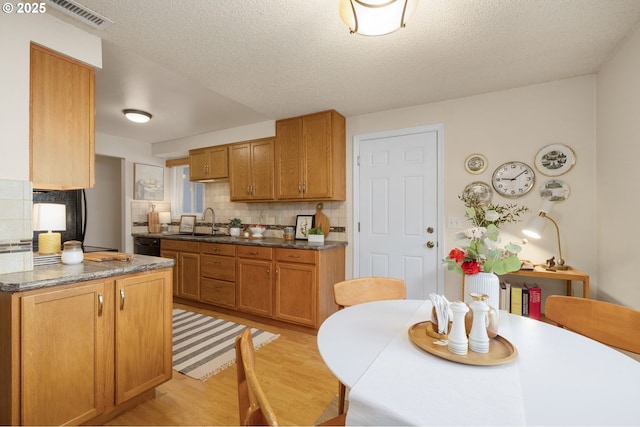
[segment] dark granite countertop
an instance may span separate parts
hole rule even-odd
[[[169,234],[165,235],[158,233],[133,233],[133,237],[148,237],[164,239],[202,242],[255,246],[272,247],[294,249],[319,250],[325,250],[348,245],[347,242],[326,240],[324,243],[311,243],[306,240],[285,240],[281,238],[257,238],[257,239],[238,237],[234,237],[223,235],[213,235]]]
[[[56,264],[37,266],[31,271],[4,274],[0,274],[0,292],[17,292],[66,284],[129,274],[172,267],[175,262],[171,259],[141,255],[136,255],[129,261],[114,261],[96,262],[86,260],[79,264],[72,265]]]

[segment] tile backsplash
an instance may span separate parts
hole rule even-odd
[[[32,241],[33,237],[32,224],[32,184],[28,181],[0,179],[0,274],[33,270],[33,264]]]
[[[243,224],[263,223],[267,225],[266,237],[282,237],[284,226],[295,226],[297,215],[315,215],[317,202],[263,202],[247,203],[230,201],[230,189],[228,181],[205,183],[205,207],[211,207],[215,213],[217,227],[225,227],[231,218],[240,218]],[[347,219],[346,202],[323,202],[322,212],[328,217],[331,225],[331,232],[327,240],[347,241],[346,229]],[[132,206],[132,233],[147,233],[147,214],[152,203],[156,205],[156,211],[170,211],[170,204],[159,202],[147,202],[133,201]],[[172,224],[169,229],[170,232],[178,232],[179,218],[172,218]],[[206,221],[211,222],[209,213]],[[206,226],[201,230],[195,231],[206,231]],[[201,223],[199,216],[196,220]]]

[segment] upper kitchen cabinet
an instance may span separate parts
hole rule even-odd
[[[341,201],[346,199],[346,149],[345,118],[334,110],[276,121],[276,149],[275,154],[276,200],[337,200]]]
[[[229,150],[230,201],[265,201],[274,199],[274,138],[264,138],[230,145]]]
[[[31,48],[30,81],[30,178],[34,189],[76,189],[93,187],[95,179],[95,81],[93,68],[80,62],[32,43]]]
[[[189,152],[190,176],[190,181],[204,181],[227,178],[229,177],[228,168],[228,146],[215,146],[211,147],[191,150]]]

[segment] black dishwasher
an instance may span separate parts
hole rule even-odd
[[[157,238],[140,236],[136,236],[134,239],[134,253],[137,254],[147,255],[154,256],[160,256],[160,240],[162,239]]]

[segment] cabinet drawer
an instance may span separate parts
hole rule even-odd
[[[236,267],[235,257],[231,257],[211,255],[200,255],[200,273],[202,278],[210,278],[234,282],[235,280],[235,265]]]
[[[209,243],[200,243],[200,252],[214,255],[229,256],[235,256],[236,252],[236,246],[231,244]]]
[[[237,256],[245,258],[260,259],[271,260],[273,256],[273,250],[272,248],[253,246],[247,246],[237,245]]]
[[[275,256],[277,261],[286,262],[291,262],[312,264],[316,264],[317,260],[316,259],[317,251],[310,250],[292,249],[287,249],[277,248],[275,251]]]
[[[202,278],[201,281],[201,300],[204,302],[234,308],[236,307],[235,298],[235,284],[218,280]]]
[[[161,250],[175,250],[183,252],[199,252],[199,242],[187,241],[161,239]]]

